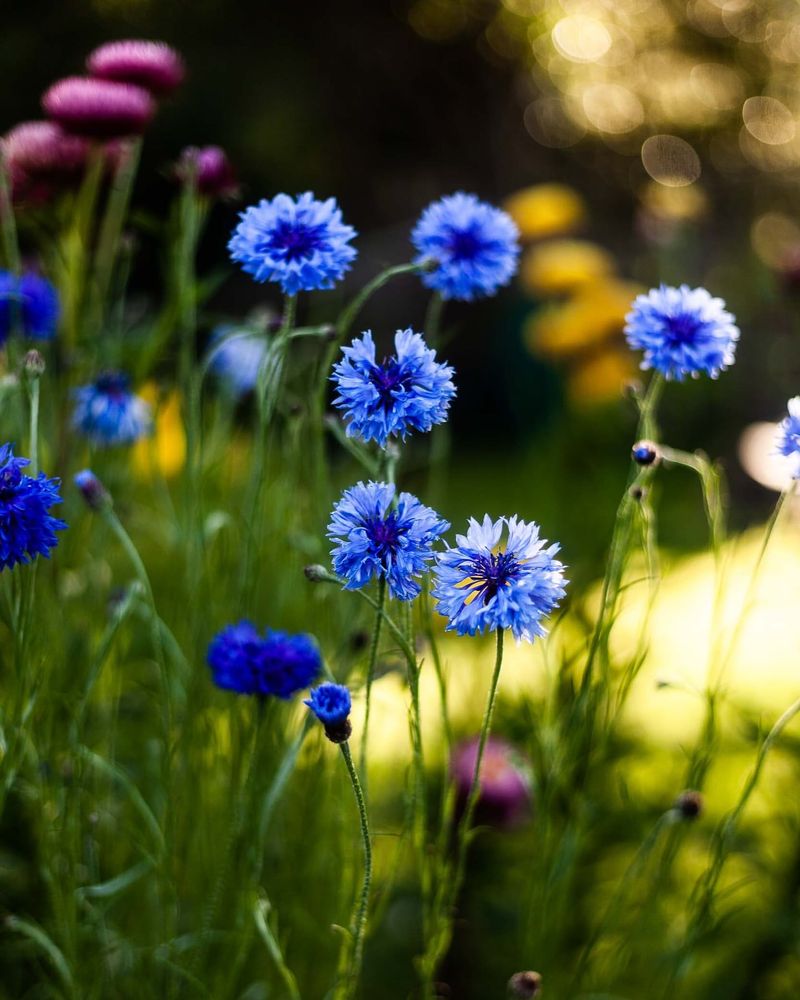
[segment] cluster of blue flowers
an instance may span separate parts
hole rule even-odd
[[[78,388],[74,392],[75,406],[72,419],[73,428],[85,437],[95,447],[131,444],[151,433],[152,427],[151,409],[148,403],[130,390],[130,377],[120,372],[105,372],[92,383]]]
[[[409,328],[395,334],[395,354],[378,364],[371,332],[367,331],[343,350],[344,359],[335,366],[332,378],[339,390],[333,404],[344,412],[348,436],[356,436],[384,447],[391,436],[405,438],[410,431],[427,432],[435,425],[445,421],[450,403],[456,392],[452,379],[453,368],[436,360],[436,351],[427,347],[422,336]]]
[[[16,325],[24,337],[37,340],[52,340],[56,335],[60,314],[59,298],[54,286],[47,280],[34,272],[28,272],[19,277],[8,271],[0,270],[0,346],[6,341]]]
[[[0,570],[11,568],[20,563],[28,563],[38,555],[49,557],[50,552],[58,543],[56,532],[67,528],[66,523],[50,514],[50,508],[63,501],[59,493],[60,480],[49,478],[42,473],[35,477],[28,476],[22,470],[31,463],[28,459],[15,457],[11,444],[5,444],[0,449]]]
[[[207,657],[214,681],[219,687],[239,693],[263,697],[270,696],[287,699],[295,693],[308,687],[321,671],[321,657],[314,639],[308,634],[292,634],[268,628],[262,635],[250,621],[242,621],[225,628],[215,636],[209,646]]]

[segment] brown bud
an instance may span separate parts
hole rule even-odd
[[[510,979],[508,983],[508,996],[509,1000],[532,1000],[532,998],[541,996],[542,992],[542,978],[540,974],[534,971],[525,971],[514,974]]]

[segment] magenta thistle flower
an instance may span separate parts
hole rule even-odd
[[[42,97],[42,106],[46,114],[68,131],[81,135],[102,138],[115,138],[143,132],[155,112],[155,103],[146,89],[130,84],[86,77],[69,77],[52,85]]]
[[[490,736],[486,744],[481,765],[477,811],[478,822],[502,826],[514,826],[530,816],[532,800],[531,777],[528,761],[510,744],[499,738]],[[479,739],[475,737],[460,744],[454,749],[451,760],[451,770],[461,810],[466,805],[475,769]]]
[[[224,198],[235,197],[240,190],[236,174],[224,150],[220,146],[192,147],[184,148],[175,167],[175,175],[178,180],[184,182],[192,176],[197,190],[203,196]]]
[[[2,139],[2,150],[5,162],[12,175],[20,174],[30,178],[48,178],[59,179],[72,176],[83,171],[89,150],[89,143],[82,137],[65,132],[57,123],[43,120],[22,122],[10,129]]]
[[[92,76],[111,81],[134,84],[144,88],[157,96],[163,96],[172,92],[181,84],[185,76],[185,65],[180,55],[166,43],[143,40],[121,40],[107,43],[94,50],[87,59],[86,68]]]

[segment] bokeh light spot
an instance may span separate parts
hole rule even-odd
[[[647,138],[641,148],[641,158],[645,169],[652,179],[669,187],[681,187],[692,183],[700,177],[701,167],[699,156],[690,144],[677,136],[667,135],[658,135]]]

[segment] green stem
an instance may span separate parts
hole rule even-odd
[[[385,576],[380,576],[378,582],[377,607],[370,644],[366,675],[365,700],[365,711],[360,750],[360,767],[363,777],[364,790],[366,794],[367,780],[368,733],[370,714],[371,696],[381,632],[386,595],[386,583]]]
[[[29,440],[30,468],[30,475],[35,478],[39,472],[39,415],[40,393],[40,380],[37,375],[29,379],[30,405]]]
[[[429,996],[432,991],[432,982],[438,966],[449,948],[453,932],[453,912],[464,880],[471,829],[480,794],[480,773],[486,745],[490,734],[503,658],[504,631],[498,627],[496,631],[496,651],[495,662],[480,732],[474,769],[464,811],[456,833],[456,860],[447,884],[443,885],[439,894],[437,918],[444,922],[435,931],[421,964],[424,988]]]
[[[17,230],[9,175],[4,156],[0,152],[0,233],[2,237],[4,257],[8,268],[12,273],[19,275],[21,271],[21,257],[19,247]]]
[[[357,772],[353,762],[348,742],[346,741],[339,745],[349,776],[358,808],[364,856],[364,872],[362,888],[356,903],[351,920],[352,950],[350,963],[345,983],[338,994],[343,1000],[348,1000],[355,995],[362,963],[364,939],[367,925],[368,909],[372,875],[372,848],[365,800]]]
[[[102,332],[108,309],[107,300],[119,251],[120,239],[140,158],[142,142],[141,138],[136,138],[124,154],[115,172],[108,195],[99,234],[94,266],[94,328],[97,335]]]

